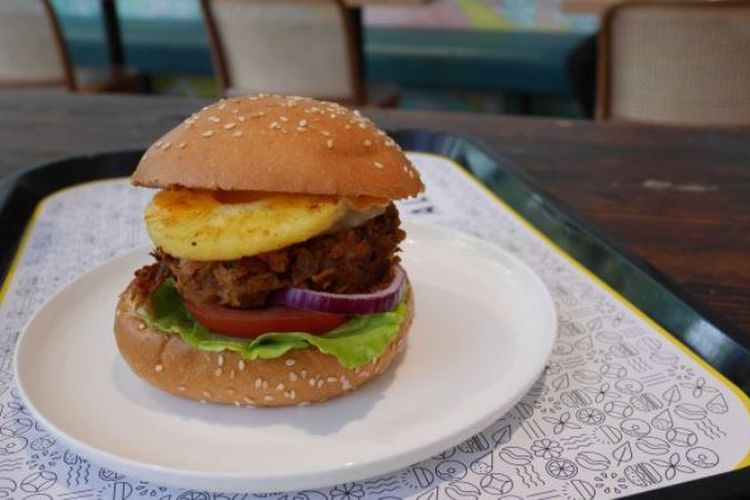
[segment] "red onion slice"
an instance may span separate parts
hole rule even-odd
[[[275,292],[271,298],[272,302],[295,308],[350,315],[371,314],[393,310],[401,300],[405,289],[406,277],[404,270],[399,266],[394,266],[393,272],[394,276],[388,287],[373,293],[363,294],[336,294],[299,288],[288,288]]]

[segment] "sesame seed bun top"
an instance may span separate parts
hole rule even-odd
[[[147,150],[131,178],[134,185],[163,188],[173,186],[203,189],[240,190],[347,196],[365,196],[394,199],[416,196],[424,187],[417,172],[396,143],[368,119],[337,104],[305,98],[261,94],[222,100],[204,108],[167,133]]]

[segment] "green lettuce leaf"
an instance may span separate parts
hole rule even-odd
[[[245,339],[212,333],[194,319],[177,292],[173,279],[168,279],[154,292],[151,299],[152,313],[141,310],[140,314],[150,328],[160,331],[179,335],[182,340],[191,347],[208,351],[219,351],[228,350],[236,352],[243,358],[248,360],[277,358],[294,349],[316,348],[322,352],[334,356],[343,367],[351,369],[361,366],[381,356],[397,334],[406,316],[405,297],[394,310],[383,313],[355,316],[337,328],[322,336],[303,332],[267,333],[253,339]]]

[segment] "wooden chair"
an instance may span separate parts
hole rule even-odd
[[[611,6],[604,14],[599,35],[596,118],[600,120],[624,120],[681,125],[716,126],[750,126],[750,0],[702,1],[655,1],[633,0]]]
[[[39,87],[56,87],[74,90],[76,86],[73,72],[58,20],[49,0],[0,0],[0,88]]]
[[[346,8],[341,0],[201,0],[218,85],[221,94],[229,96],[255,92],[269,92],[313,97],[352,104],[362,104],[373,101],[374,93],[369,93],[363,82],[359,19],[355,11]],[[374,104],[391,105],[397,103],[397,97],[386,95]]]

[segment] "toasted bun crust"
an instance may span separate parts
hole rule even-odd
[[[134,185],[153,187],[185,186],[189,188],[260,191],[345,196],[366,196],[393,199],[415,196],[424,189],[418,173],[396,143],[367,119],[337,104],[310,99],[261,94],[223,100],[202,109],[165,135],[147,150],[132,177]]]
[[[236,352],[210,352],[198,350],[188,346],[177,335],[161,333],[148,328],[135,312],[135,305],[143,302],[131,284],[121,296],[118,304],[114,329],[119,351],[134,373],[154,386],[177,396],[209,402],[247,406],[265,406],[269,407],[299,405],[323,401],[351,391],[387,369],[404,346],[413,315],[413,300],[411,292],[408,299],[408,316],[397,336],[381,357],[356,370],[343,368],[334,357],[314,349],[294,350],[278,359],[243,361]]]

